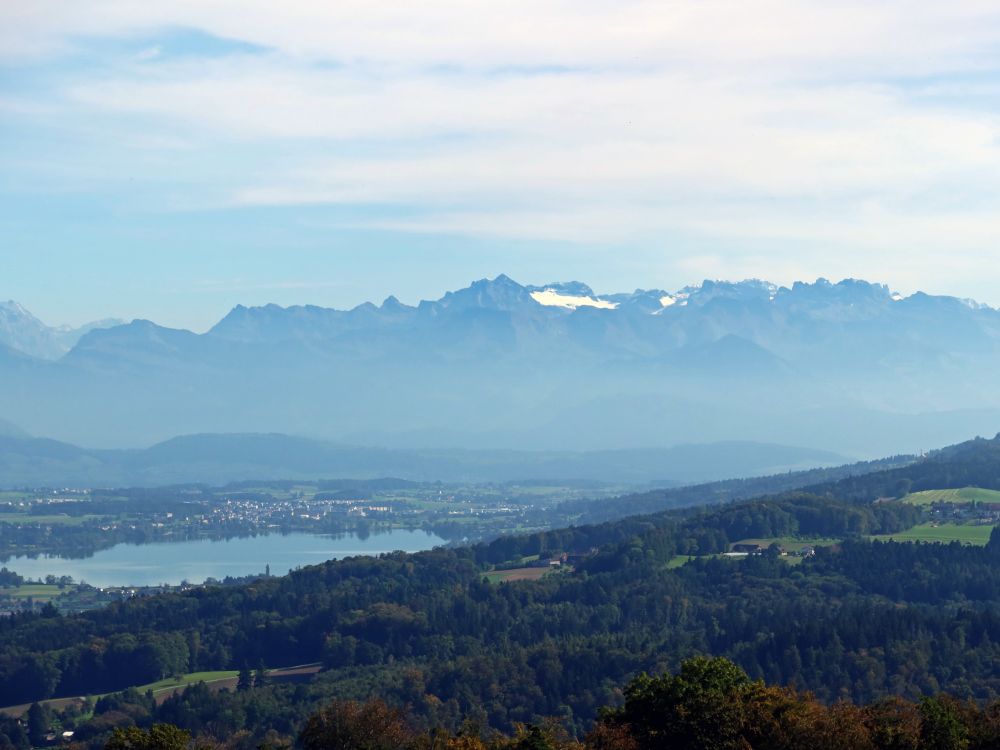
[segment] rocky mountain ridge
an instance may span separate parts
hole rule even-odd
[[[920,450],[976,434],[993,434],[1000,425],[1000,398],[992,374],[1000,365],[1000,311],[968,301],[919,293],[903,298],[884,285],[855,280],[778,286],[762,281],[713,281],[671,292],[657,289],[602,295],[580,281],[525,286],[502,275],[412,306],[391,298],[342,311],[313,305],[236,307],[205,334],[173,329],[142,320],[88,332],[57,362],[0,349],[0,374],[8,387],[0,393],[0,415],[30,432],[86,445],[136,446],[192,432],[278,432],[392,447],[451,447],[597,450],[739,440],[807,446],[858,458]]]

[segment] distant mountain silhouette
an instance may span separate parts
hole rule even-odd
[[[832,453],[765,444],[737,443],[680,446],[666,449],[585,452],[551,452],[384,449],[345,445],[278,434],[201,434],[174,438],[142,450],[90,450],[54,440],[0,435],[0,487],[84,485],[95,486],[152,486],[181,483],[223,483],[255,479],[363,479],[389,476],[422,481],[502,481],[532,479],[571,480],[599,480],[636,484],[704,481],[735,476],[758,475],[844,463],[844,457]]]
[[[120,325],[122,321],[114,319],[98,321],[76,328],[68,326],[51,327],[44,324],[16,301],[0,302],[0,343],[34,357],[45,359],[57,359],[71,349],[83,335],[92,330]]]
[[[787,288],[756,280],[737,282],[712,281],[670,292],[658,288],[602,295],[578,280],[526,287],[502,275],[412,306],[392,298],[346,310],[309,306],[236,307],[204,335],[142,321],[87,331],[66,355],[52,362],[8,342],[0,351],[0,413],[30,432],[88,445],[137,446],[185,433],[287,433],[397,447],[580,450],[653,447],[732,440],[809,446],[859,458],[907,452],[1000,428],[1000,393],[993,374],[1000,368],[1000,312],[973,302],[919,293],[903,298],[884,286],[861,281],[797,283]]]
[[[27,433],[12,423],[2,419],[0,419],[0,437],[26,438],[28,437]]]

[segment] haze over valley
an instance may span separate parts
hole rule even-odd
[[[393,298],[344,311],[314,306],[237,307],[204,334],[162,327],[151,321],[94,324],[64,353],[36,342],[65,341],[15,305],[1,308],[0,409],[9,435],[17,431],[94,448],[140,448],[191,433],[279,433],[354,446],[407,450],[487,450],[578,451],[657,450],[674,446],[738,441],[794,446],[807,454],[761,462],[761,469],[917,452],[976,434],[991,434],[1000,420],[1000,398],[992,374],[1000,363],[1000,312],[969,300],[921,294],[899,297],[886,286],[859,281],[798,283],[787,289],[759,281],[709,282],[671,292],[657,289],[601,295],[579,282],[526,286],[502,275],[412,306]],[[642,479],[705,479],[708,474],[674,477],[648,470],[638,472]]]

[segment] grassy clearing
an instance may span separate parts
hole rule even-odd
[[[191,673],[175,678],[170,678],[136,687],[139,692],[143,693],[151,689],[155,695],[177,690],[191,684],[202,682],[209,684],[238,678],[238,671],[219,671],[217,672],[203,672]],[[71,704],[83,705],[83,697],[63,697],[39,701],[40,704],[56,710],[61,710]],[[0,708],[0,714],[16,717],[23,716],[27,712],[30,703]],[[93,697],[98,698],[108,694],[102,694]]]
[[[993,526],[985,525],[942,523],[925,523],[896,534],[871,536],[870,539],[883,541],[948,543],[956,541],[966,544],[983,546],[988,542]],[[810,546],[814,547],[829,546],[840,543],[839,539],[827,538],[807,539],[784,537],[782,538],[762,538],[741,540],[735,544],[759,544],[766,547],[775,541],[787,551],[793,553]],[[677,555],[667,562],[667,569],[676,569],[693,560],[720,557],[720,555],[695,556]],[[800,565],[803,558],[793,554],[781,557],[789,564]]]
[[[900,541],[917,541],[947,543],[957,541],[965,544],[984,545],[988,542],[993,526],[985,525],[953,524],[949,523],[944,524],[926,523],[895,534],[874,536],[872,539]]]
[[[709,555],[697,556],[678,555],[670,559],[666,565],[666,569],[676,569],[681,567],[691,561],[701,559],[722,558],[735,561],[739,561],[745,559],[747,555],[742,555],[730,556],[722,554],[713,554]],[[792,553],[778,558],[790,565],[799,565],[805,559]],[[810,543],[803,543],[803,546],[810,546]],[[812,546],[817,546],[813,543]]]
[[[1000,491],[969,487],[958,489],[930,490],[910,494],[902,498],[903,502],[923,506],[927,506],[937,503],[966,504],[971,502],[995,504],[1000,504]]]
[[[171,690],[200,682],[208,683],[237,678],[239,674],[238,671],[207,671],[205,672],[197,672],[169,678],[137,687],[136,689],[141,693],[151,690],[154,694],[167,690]]]
[[[168,697],[170,692],[175,692],[189,685],[203,682],[207,685],[213,685],[224,688],[229,686],[218,684],[238,680],[239,671],[229,670],[227,671],[210,671],[190,673],[177,677],[169,678],[135,687],[137,691],[144,693],[148,690],[152,691],[158,702]],[[306,664],[265,670],[276,679],[291,678],[303,675],[313,675],[321,670],[321,664],[317,663]],[[40,703],[56,710],[60,710],[73,703],[82,706],[84,697],[64,697],[45,700]],[[27,713],[30,703],[0,708],[0,714],[17,717]],[[93,696],[99,698],[110,693]]]
[[[796,552],[801,550],[806,547],[831,546],[839,543],[842,540],[833,538],[823,538],[809,539],[797,537],[781,537],[779,538],[761,538],[745,539],[734,543],[737,544],[757,544],[766,547],[770,546],[772,543],[776,543],[789,552]]]
[[[795,537],[780,537],[776,538],[753,538],[741,540],[733,544],[754,544],[767,547],[774,543],[778,543],[787,553],[796,553],[807,547],[831,546],[839,543],[841,539],[831,538],[820,538],[810,539]],[[725,556],[720,554],[697,556],[677,555],[670,559],[666,565],[667,569],[676,569],[695,559],[706,559]],[[783,555],[781,559],[793,565],[801,564],[802,558],[794,554]],[[727,559],[743,559],[740,557],[733,557]]]

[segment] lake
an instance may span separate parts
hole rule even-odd
[[[328,535],[297,533],[217,540],[206,539],[138,545],[122,544],[100,551],[88,558],[72,559],[55,556],[13,557],[2,565],[30,579],[67,575],[97,587],[119,586],[176,585],[184,581],[200,583],[209,578],[237,577],[262,573],[269,564],[272,575],[281,575],[296,567],[320,563],[327,560],[357,555],[374,555],[398,550],[416,552],[444,544],[446,540],[421,530],[394,529],[384,533],[367,535],[363,539],[354,534]]]

